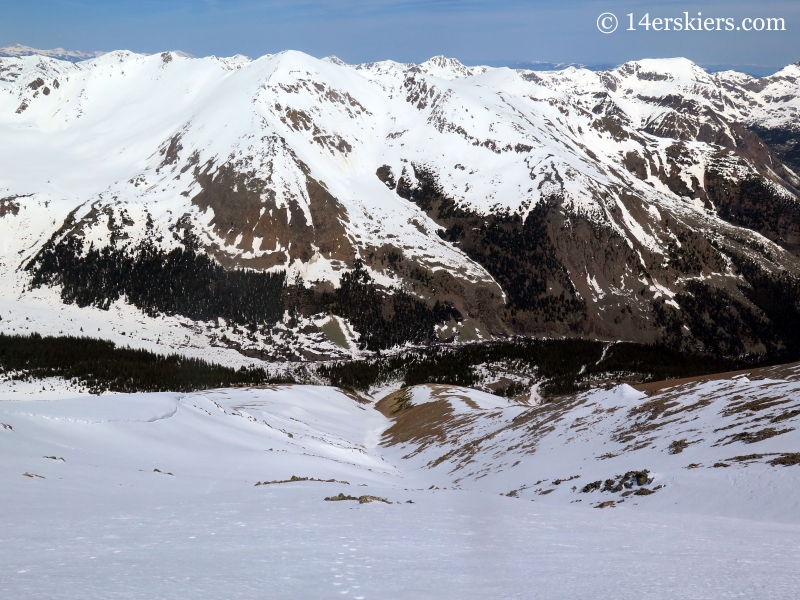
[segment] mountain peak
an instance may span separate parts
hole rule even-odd
[[[433,66],[437,66],[442,68],[453,67],[463,67],[464,65],[457,59],[453,58],[449,58],[443,55],[438,55],[431,58],[423,64],[427,64]]]
[[[418,68],[423,72],[440,78],[449,80],[467,77],[485,72],[490,67],[467,67],[458,60],[454,58],[449,58],[442,55],[437,55],[418,65]]]
[[[348,64],[340,59],[334,55],[323,57],[322,61],[339,66],[349,66]]]

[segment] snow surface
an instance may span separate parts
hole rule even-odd
[[[745,452],[738,445],[715,448],[695,443],[676,456],[642,449],[631,452],[628,463],[649,468],[665,488],[605,510],[590,507],[610,494],[571,492],[568,486],[628,468],[618,459],[598,460],[596,453],[611,441],[602,434],[625,420],[626,411],[671,392],[683,406],[711,398],[691,427],[698,437],[727,424],[720,411],[735,405],[737,398],[762,399],[768,394],[791,401],[777,408],[789,409],[800,400],[795,374],[756,381],[742,379],[700,383],[648,397],[626,386],[577,397],[532,455],[514,470],[503,466],[515,453],[506,447],[508,431],[498,446],[475,441],[477,461],[495,466],[485,477],[453,484],[449,468],[429,468],[424,457],[390,444],[393,420],[333,388],[304,386],[219,390],[184,395],[168,393],[15,401],[4,386],[0,391],[0,523],[0,592],[7,598],[265,598],[531,598],[619,597],[624,598],[796,598],[800,590],[800,520],[796,497],[800,467],[738,466],[684,470],[684,464]],[[472,417],[472,426],[486,433],[508,417],[520,419],[543,407],[525,407],[473,390],[427,386],[410,390],[417,401],[433,395],[456,406],[455,418]],[[581,478],[558,485],[558,493],[509,496],[495,490],[525,483],[582,472]],[[800,442],[795,431],[746,447],[747,452],[798,451]],[[571,444],[562,437],[589,414],[596,417],[585,440]],[[323,501],[339,493],[382,496],[395,504]],[[462,428],[447,427],[437,451],[450,449]],[[307,481],[262,484],[295,476],[338,480],[334,483]],[[679,432],[658,430],[658,448]],[[529,431],[519,433],[521,442],[537,436]]]

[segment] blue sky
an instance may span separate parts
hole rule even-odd
[[[800,2],[785,0],[781,2],[725,1],[619,0],[429,0],[102,0],[1,0],[0,5],[0,46],[18,43],[41,48],[61,47],[80,50],[110,50],[123,48],[148,53],[177,48],[198,56],[243,54],[255,56],[293,48],[319,57],[334,54],[351,63],[390,58],[401,61],[418,62],[438,54],[456,57],[468,64],[497,64],[528,61],[577,62],[586,64],[615,63],[637,58],[683,56],[705,65],[745,65],[780,66],[800,60]],[[636,23],[647,12],[651,18],[681,17],[686,10],[693,18],[699,10],[706,17],[732,17],[737,24],[745,17],[784,17],[786,32],[664,32],[626,31],[629,12],[634,14]],[[608,36],[597,31],[596,18],[605,11],[615,13],[621,22],[618,30]]]

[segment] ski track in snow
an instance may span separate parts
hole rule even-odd
[[[581,394],[554,405],[524,406],[474,390],[425,385],[409,389],[406,411],[444,408],[445,425],[433,444],[424,431],[402,444],[392,444],[391,428],[403,420],[357,402],[332,387],[296,386],[216,390],[187,394],[166,393],[67,397],[19,395],[5,382],[0,389],[0,593],[6,598],[531,598],[619,597],[624,598],[797,598],[800,588],[800,514],[797,497],[800,466],[768,466],[764,461],[781,453],[800,451],[800,435],[793,429],[800,417],[791,414],[800,401],[800,382],[795,368],[751,381],[744,377],[696,383],[646,396],[627,386]],[[661,488],[653,495],[624,497],[608,492],[581,493],[583,484],[644,467]],[[775,417],[787,432],[753,443],[717,443],[720,437],[764,429]],[[382,496],[396,504],[322,501],[339,493]],[[637,441],[617,439],[638,425],[647,425],[648,446],[620,452]],[[713,468],[715,460],[761,453],[763,458]],[[349,484],[303,481],[255,485],[294,477],[332,479]],[[679,436],[691,442],[680,453],[670,454],[666,447]],[[488,470],[482,477],[464,477],[461,465]],[[618,506],[599,510],[592,506],[613,498]],[[535,451],[507,448],[534,441]],[[580,477],[553,485],[554,478]],[[615,449],[619,457],[601,457]]]

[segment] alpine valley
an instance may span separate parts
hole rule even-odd
[[[38,54],[0,57],[0,329],[5,335],[37,334],[93,337],[161,354],[172,352],[233,366],[369,358],[410,348],[461,347],[474,342],[563,338],[589,342],[626,341],[719,360],[790,360],[800,355],[800,62],[759,80],[734,71],[710,73],[686,59],[641,60],[598,72],[571,67],[556,72],[474,67],[440,56],[418,65],[387,61],[356,65],[291,51],[261,57],[193,58],[172,51],[150,56],[117,50],[79,63]]]
[[[759,80],[737,72],[709,73],[686,59],[642,60],[601,72],[571,67],[552,72],[468,66],[440,56],[418,65],[387,62],[353,65],[291,51],[259,58],[193,58],[177,52],[143,55],[120,51],[96,56],[15,46],[1,51],[0,91],[0,596],[10,598],[356,598],[470,599],[507,598],[797,599],[800,595],[800,117],[800,62]]]

